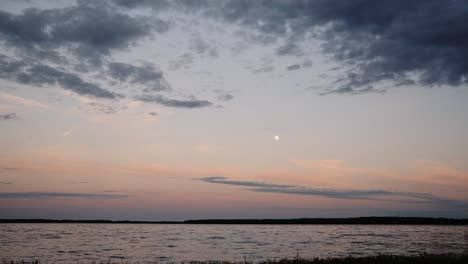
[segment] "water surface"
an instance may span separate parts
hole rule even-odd
[[[292,258],[298,254],[302,257],[316,257],[357,256],[385,254],[456,253],[468,253],[468,226],[419,226],[397,225],[392,226],[368,225],[174,225],[144,224],[0,224],[0,257],[17,260],[39,260],[43,262],[62,261],[86,261],[116,259],[121,259],[132,262],[175,262],[199,260],[222,260],[241,261],[245,258],[255,261],[287,257]]]

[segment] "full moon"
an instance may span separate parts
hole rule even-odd
[[[279,140],[279,136],[277,135],[273,137],[275,138],[274,139],[277,141]]]

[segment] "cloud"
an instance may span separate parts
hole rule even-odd
[[[274,184],[258,182],[242,181],[235,181],[229,180],[228,181],[226,177],[215,176],[217,177],[209,177],[198,179],[205,182],[221,184],[251,187],[274,188],[287,188],[291,187],[290,185],[286,185]]]
[[[287,44],[283,45],[276,49],[276,54],[282,56],[290,55],[299,56],[303,54],[302,50],[299,48],[297,44],[293,43],[285,43]]]
[[[9,185],[14,183],[10,182],[0,181],[0,184]]]
[[[170,62],[169,68],[172,70],[177,70],[181,68],[189,69],[192,64],[193,64],[194,60],[194,56],[193,54],[189,52],[185,52],[176,59]]]
[[[280,39],[282,44],[276,50],[276,55],[281,56],[287,55],[300,56],[305,55],[305,51],[301,47],[309,42],[310,36],[323,41],[323,51],[331,55],[337,61],[343,63],[344,68],[351,73],[333,85],[325,94],[335,93],[344,94],[361,94],[380,90],[373,86],[387,80],[397,86],[408,85],[414,83],[430,87],[443,85],[458,86],[468,84],[468,31],[465,20],[468,1],[464,0],[441,1],[437,0],[386,0],[382,1],[366,0],[353,1],[331,0],[285,1],[280,0],[268,1],[251,1],[225,0],[221,1],[157,1],[161,6],[197,11],[202,10],[205,16],[230,24],[240,25],[257,33],[266,44],[275,44]],[[139,5],[150,5],[148,0],[137,3],[133,1],[117,0],[113,1],[125,7],[135,7]]]
[[[64,131],[62,135],[64,137],[68,137],[72,135],[73,131],[74,130],[71,129]]]
[[[5,65],[0,67],[0,78],[12,80],[22,84],[34,85],[35,86],[54,85],[58,85],[64,89],[69,90],[81,95],[94,96],[92,97],[112,99],[117,98],[116,94],[100,87],[99,85],[87,82],[77,75],[73,73],[51,67],[51,66],[39,63],[33,63],[26,60],[16,60],[0,54],[0,65]]]
[[[252,72],[256,74],[266,73],[271,72],[275,69],[273,66],[266,66],[256,69],[255,68]]]
[[[7,170],[14,171],[12,170],[17,170],[20,168],[12,167],[5,167],[1,169],[6,170]]]
[[[199,144],[195,146],[194,147],[194,151],[195,151],[202,154],[208,154],[212,155],[215,154],[219,154],[222,150],[222,148],[220,146],[211,144]]]
[[[148,112],[147,114],[154,117],[158,115],[158,113],[156,112]]]
[[[159,95],[147,95],[149,94],[145,95],[136,96],[135,99],[143,102],[152,103],[157,103],[168,107],[183,108],[198,108],[207,107],[212,105],[212,103],[206,100],[191,99],[187,100],[180,100],[167,98],[163,96]]]
[[[151,7],[157,10],[165,9],[169,7],[170,7],[170,5],[169,0],[110,0],[110,1],[118,6],[126,8],[134,8],[143,6],[147,7]],[[198,1],[201,2],[203,1]]]
[[[75,198],[98,199],[119,199],[128,197],[128,195],[118,194],[106,194],[84,193],[77,193],[55,192],[0,192],[0,199],[27,199],[50,198]]]
[[[252,27],[266,34],[272,34],[278,37],[286,37],[288,33],[295,36],[294,41],[306,42],[306,34],[312,32],[325,41],[324,51],[332,55],[337,60],[343,62],[351,68],[352,74],[342,81],[334,91],[341,93],[359,94],[374,90],[368,87],[382,81],[390,81],[398,85],[412,80],[426,86],[441,85],[457,86],[468,83],[468,52],[467,47],[468,31],[465,25],[465,19],[468,1],[439,1],[435,0],[395,1],[376,1],[370,0],[352,1],[330,0],[312,0],[310,1],[273,1],[269,2],[253,1],[249,3],[242,1],[226,1],[219,13],[227,20]],[[291,43],[277,50],[279,56],[296,52],[295,43]],[[316,33],[319,29],[322,33]]]
[[[113,62],[108,64],[108,72],[111,77],[115,80],[120,81],[127,81],[132,84],[140,84],[145,85],[147,91],[160,91],[169,89],[169,85],[165,80],[162,72],[155,69],[153,65],[136,66],[125,63]]]
[[[298,64],[292,64],[294,65],[287,66],[287,70],[290,71],[292,71],[300,69],[302,67]]]
[[[82,181],[69,181],[66,183],[75,184],[87,184],[90,182]]]
[[[278,0],[268,1],[251,1],[229,0],[214,1],[118,0],[98,1],[80,0],[77,4],[61,8],[43,9],[30,8],[18,13],[0,11],[0,43],[26,60],[19,60],[0,63],[0,78],[21,82],[26,81],[30,72],[17,76],[18,69],[33,70],[39,60],[43,66],[53,63],[82,72],[89,72],[97,68],[108,71],[113,79],[148,86],[144,92],[164,90],[169,88],[160,71],[150,68],[110,62],[114,51],[127,50],[155,33],[163,33],[170,29],[170,25],[157,16],[167,10],[175,19],[188,13],[198,15],[241,28],[235,35],[247,41],[254,41],[252,35],[264,45],[273,45],[276,56],[306,57],[311,39],[318,39],[325,53],[340,63],[344,72],[343,77],[331,83],[329,88],[321,94],[350,94],[355,95],[373,92],[382,92],[389,87],[417,84],[430,87],[443,85],[458,86],[468,84],[468,52],[466,48],[468,35],[464,20],[468,4],[467,0],[416,0],[408,2],[403,0],[385,1],[366,0],[352,1],[329,0],[289,1]],[[75,74],[68,70],[48,65],[56,70],[62,72],[64,76],[53,81],[64,88],[83,94],[104,98],[113,98],[109,91],[92,82],[87,82],[83,76]],[[191,41],[188,51],[171,63],[169,68],[174,70],[183,67],[190,67],[196,54],[216,57],[218,53],[213,42],[195,34]],[[153,11],[151,16],[142,16],[127,9],[149,6]],[[274,66],[262,65],[253,73],[264,73],[274,71]],[[73,78],[67,74],[74,74],[74,82],[64,82],[64,77]],[[390,82],[386,89],[377,87],[384,82]]]
[[[18,76],[20,82],[26,84],[39,85],[43,85],[47,84],[51,85],[56,84],[60,85],[64,89],[73,91],[81,95],[89,95],[100,98],[104,98],[113,99],[117,97],[114,93],[102,88],[95,84],[83,81],[80,77],[74,74],[58,70],[46,65],[34,65],[26,70],[26,73],[22,74]]]
[[[32,107],[37,107],[47,109],[51,107],[47,105],[40,102],[22,97],[14,95],[4,93],[0,93],[0,99],[1,99],[17,103],[27,106]]]
[[[230,94],[220,94],[217,96],[217,100],[220,101],[229,101],[235,98],[234,97],[234,96]]]
[[[27,9],[19,14],[14,14],[0,10],[0,34],[7,45],[24,51],[38,58],[42,54],[58,56],[58,48],[63,47],[91,65],[98,65],[102,63],[103,56],[108,56],[111,50],[127,48],[136,41],[148,35],[154,30],[163,31],[167,30],[167,25],[160,20],[154,21],[152,26],[144,18],[132,16],[119,12],[103,2],[79,1],[77,5],[59,8],[41,10],[35,9]]]
[[[346,190],[322,189],[289,185],[276,184],[252,181],[239,181],[229,180],[225,177],[208,177],[197,179],[204,182],[228,185],[251,187],[250,191],[266,193],[275,193],[297,195],[303,195],[318,196],[330,198],[341,199],[371,200],[384,201],[391,201],[389,197],[402,198],[405,200],[395,200],[398,201],[408,203],[425,203],[440,206],[449,205],[455,207],[468,208],[468,204],[467,202],[441,198],[428,193],[397,192],[382,190]]]
[[[105,114],[115,114],[116,112],[116,110],[110,106],[101,103],[95,102],[89,102],[88,105],[93,111]]]
[[[108,90],[94,81],[87,81],[87,76],[95,79],[104,73],[114,81],[127,81],[132,87],[136,84],[142,85],[145,92],[165,90],[170,87],[163,77],[162,72],[150,65],[136,66],[124,63],[112,62],[112,52],[119,50],[127,50],[143,38],[151,36],[155,32],[163,33],[168,30],[168,24],[158,18],[131,14],[122,12],[105,1],[94,1],[80,0],[74,5],[58,8],[44,9],[28,8],[19,13],[12,13],[0,10],[0,47],[16,52],[14,59],[0,53],[0,78],[34,86],[57,85],[64,89],[72,91],[78,94],[99,98],[116,99],[122,96]],[[92,72],[92,76],[83,75]]]
[[[206,41],[199,37],[195,37],[192,41],[190,49],[195,53],[201,55],[207,55],[210,57],[215,58],[218,56],[218,52],[216,48],[211,45]]]
[[[5,114],[0,114],[0,120],[9,120],[18,119],[17,115],[15,114],[17,113],[9,113]]]

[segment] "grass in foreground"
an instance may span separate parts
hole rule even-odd
[[[439,255],[434,255],[422,254],[424,255],[412,256],[404,256],[382,255],[366,257],[356,257],[334,258],[315,258],[311,259],[303,258],[272,260],[253,262],[256,264],[375,264],[452,264],[468,264],[468,254],[457,255],[453,254]],[[217,261],[191,261],[184,264],[253,264],[252,262],[244,261],[239,262]],[[107,260],[108,261],[77,262],[70,262],[70,264],[124,264],[139,263],[137,262],[132,262]],[[35,261],[31,262],[7,260],[3,260],[1,264],[33,264],[50,263],[46,262]],[[56,262],[65,264],[67,262]],[[154,263],[158,263],[158,261],[154,261]]]

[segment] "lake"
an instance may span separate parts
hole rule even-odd
[[[468,253],[468,226],[378,225],[215,225],[129,224],[0,224],[0,257],[4,259],[23,260],[27,261],[36,259],[43,262],[62,261],[74,261],[89,262],[95,260],[120,259],[131,262],[175,262],[200,260],[219,260],[242,261],[246,258],[253,261],[288,257],[293,259],[298,253],[300,257],[330,257],[359,256],[383,254],[419,254],[424,252],[437,254],[442,253]]]

